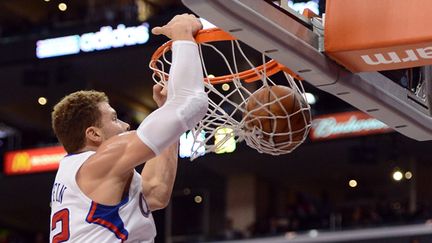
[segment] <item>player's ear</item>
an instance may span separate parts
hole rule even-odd
[[[91,126],[86,129],[85,134],[86,138],[93,142],[99,143],[103,141],[102,133],[101,129],[94,126]]]

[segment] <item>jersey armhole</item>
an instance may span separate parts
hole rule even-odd
[[[88,160],[90,156],[94,154],[94,152],[92,151],[93,153],[88,156],[84,161],[82,161],[80,165],[74,168],[74,171],[71,172],[74,173],[73,177],[68,177],[71,178],[70,184],[74,187],[74,189],[77,193],[84,201],[90,203],[94,201],[90,198],[82,191],[77,182],[77,176],[79,171],[84,163]]]

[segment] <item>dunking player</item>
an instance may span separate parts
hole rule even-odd
[[[159,107],[142,122],[136,131],[129,131],[129,125],[118,119],[105,94],[97,91],[79,91],[66,96],[55,106],[52,115],[52,124],[54,132],[69,154],[62,160],[54,182],[51,201],[51,242],[89,242],[93,243],[114,242],[153,242],[156,232],[151,212],[166,207],[170,198],[177,168],[177,140],[181,134],[192,127],[204,116],[208,104],[203,85],[203,76],[197,47],[193,37],[202,26],[198,19],[191,15],[180,15],[175,17],[165,26],[153,28],[152,32],[157,35],[162,34],[174,40],[172,51],[172,65],[166,91],[158,86],[154,86],[154,98]],[[133,169],[144,162],[145,166],[140,175]]]

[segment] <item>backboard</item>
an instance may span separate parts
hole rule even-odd
[[[431,82],[432,70],[430,66],[406,70],[406,72],[411,72],[411,77],[417,77],[417,81],[408,80],[408,85],[401,85],[393,80],[402,77],[391,71],[381,72],[365,72],[353,73],[341,65],[332,60],[323,50],[324,35],[311,20],[286,7],[279,5],[281,1],[259,0],[181,0],[184,4],[199,16],[204,18],[224,30],[228,32],[246,44],[274,59],[291,69],[309,83],[322,90],[340,98],[366,113],[382,121],[395,130],[406,136],[419,141],[432,140],[431,94],[432,87]]]

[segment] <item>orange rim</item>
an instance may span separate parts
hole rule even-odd
[[[261,71],[266,70],[266,75],[270,76],[281,71],[283,71],[289,74],[293,77],[299,80],[302,80],[302,78],[293,72],[293,71],[279,63],[274,60],[271,60],[266,63],[255,68],[243,71],[236,74],[232,74],[214,77],[212,78],[204,78],[205,82],[209,82],[213,84],[218,84],[230,82],[234,79],[237,78],[249,83],[254,81],[261,80]],[[196,42],[200,44],[205,43],[223,41],[227,41],[236,40],[236,38],[224,31],[218,28],[212,28],[210,29],[200,30],[195,37]],[[163,54],[171,50],[172,41],[168,41],[157,49],[154,53],[151,58],[151,62],[150,66],[155,69],[158,69],[156,64]],[[157,75],[161,75],[158,72]],[[169,77],[164,77],[167,79]]]

